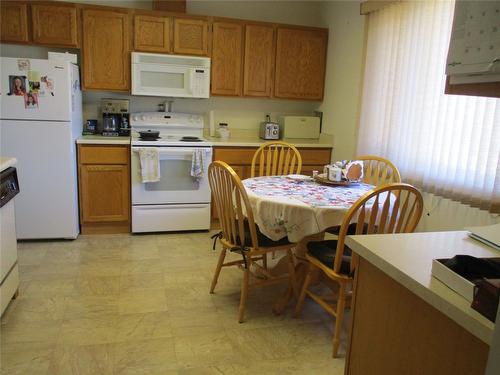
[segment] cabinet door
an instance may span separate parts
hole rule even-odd
[[[78,46],[77,10],[75,5],[58,5],[36,4],[31,4],[33,32],[33,40],[35,43],[76,47]]]
[[[275,96],[281,98],[287,98],[321,100],[323,97],[326,59],[327,39],[327,30],[322,30],[300,29],[280,27],[277,31],[276,64],[275,91]]]
[[[213,22],[212,47],[212,68],[211,93],[217,95],[240,96],[242,79],[243,25],[238,23]]]
[[[167,53],[171,51],[170,44],[170,26],[171,22],[169,17],[163,17],[140,15],[136,15],[134,18],[134,49],[137,51],[154,52]]]
[[[174,18],[174,53],[178,54],[199,55],[205,56],[208,55],[208,24],[207,20],[182,18]]]
[[[273,85],[272,78],[274,63],[274,31],[272,26],[255,25],[247,24],[245,27],[245,40],[244,71],[243,95],[247,96],[262,97],[270,97],[272,93],[272,87]]]
[[[130,53],[129,31],[130,25],[128,13],[123,13],[118,11],[114,11],[90,9],[83,9],[83,77],[84,89],[114,90],[119,91],[128,91],[130,87],[129,75],[130,75]]]
[[[0,8],[1,12],[0,40],[4,42],[25,43],[29,41],[28,24],[27,4],[3,1]]]
[[[130,201],[129,196],[130,196],[129,165],[80,165],[80,194],[81,200],[82,222],[87,223],[118,221],[125,221],[129,220]]]

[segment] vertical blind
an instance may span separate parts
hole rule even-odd
[[[453,1],[426,0],[395,3],[369,15],[367,47],[362,104],[358,143],[358,154],[374,154],[384,156],[396,164],[404,180],[428,192],[494,212],[500,212],[500,99],[450,95],[444,95],[446,59],[452,24],[454,5]]]

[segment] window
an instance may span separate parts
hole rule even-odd
[[[453,17],[454,2],[429,0],[395,3],[369,15],[366,62],[358,145],[358,154],[374,154],[383,156],[394,162],[400,170],[403,180],[419,187],[426,191],[494,212],[500,212],[500,99],[449,95],[444,95],[446,59]]]

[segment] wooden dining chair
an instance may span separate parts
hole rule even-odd
[[[295,266],[292,248],[294,244],[288,242],[287,238],[277,241],[273,241],[261,233],[254,221],[253,213],[244,187],[240,179],[232,168],[224,162],[216,161],[210,164],[208,172],[209,181],[213,196],[213,201],[216,207],[222,229],[221,238],[222,248],[211,284],[210,293],[214,292],[222,267],[236,266],[243,271],[243,277],[239,309],[239,322],[243,323],[248,292],[250,288],[274,284],[288,279],[298,297],[298,288],[295,283]],[[288,274],[277,276],[272,275],[267,266],[267,254],[276,250],[285,250],[288,256]],[[228,251],[240,254],[242,259],[234,261],[225,262],[225,258]]]
[[[333,357],[337,356],[339,346],[342,323],[345,307],[350,304],[355,263],[351,250],[345,244],[345,239],[350,222],[355,217],[357,221],[355,234],[409,233],[413,232],[419,221],[423,210],[423,200],[419,190],[408,184],[397,183],[384,185],[371,190],[358,200],[348,211],[343,220],[337,240],[318,241],[309,243],[306,258],[309,263],[307,272],[295,310],[295,315],[299,316],[303,307],[305,297],[309,296],[329,313],[336,318],[333,340]],[[319,271],[324,276],[323,281],[333,292],[322,296],[317,294],[310,289],[312,277]]]
[[[359,160],[363,162],[363,182],[375,186],[380,186],[389,183],[401,183],[401,178],[398,168],[389,160],[378,156],[370,155],[361,155],[363,156],[358,156],[353,160]],[[331,234],[338,235],[340,230],[340,226],[335,226],[328,229],[327,232]],[[347,235],[350,235],[354,234],[356,224],[352,222],[348,229]]]
[[[286,142],[280,141],[271,141],[260,146],[256,151],[252,159],[251,168],[251,177],[296,174],[300,174],[302,165],[302,159],[300,153],[296,147]]]
[[[363,173],[364,171],[363,182],[369,184],[379,186],[389,183],[397,183],[401,182],[401,177],[398,169],[390,160],[380,157],[372,155],[361,155],[363,156],[358,156],[353,160],[359,160],[363,161]]]

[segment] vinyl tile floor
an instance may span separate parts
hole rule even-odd
[[[293,306],[289,306],[285,315],[275,316],[271,310],[273,303],[287,285],[275,285],[250,291],[245,322],[239,325],[237,318],[242,272],[235,268],[223,268],[214,294],[209,294],[210,283],[220,249],[213,250],[209,232],[148,235],[107,235],[81,236],[75,241],[19,242],[20,295],[10,305],[2,317],[0,330],[2,374],[224,374],[343,374],[344,358],[332,359],[331,354],[333,319],[311,300],[307,301],[301,318],[292,318]],[[346,335],[344,331],[341,352],[345,351]]]

